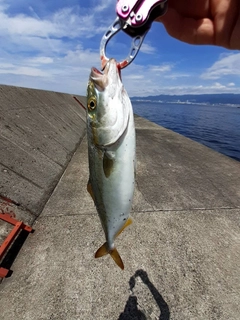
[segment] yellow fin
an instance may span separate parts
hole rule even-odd
[[[116,248],[114,248],[114,249],[110,251],[110,254],[113,259],[118,266],[123,270],[124,270],[124,265],[122,260]]]
[[[110,254],[112,258],[115,262],[122,270],[124,269],[124,265],[122,260],[116,248],[112,249],[113,250],[108,251],[107,246],[107,242],[105,242],[97,251],[95,254],[95,258],[98,258],[103,256],[109,253]]]
[[[90,182],[90,181],[89,179],[87,186],[87,190],[91,196],[94,202],[95,202],[95,198],[93,193],[92,186]]]
[[[107,247],[107,242],[106,242],[96,251],[95,256],[95,258],[98,258],[103,256],[109,253]]]
[[[126,227],[127,227],[133,223],[131,222],[133,222],[131,218],[128,218],[124,225],[123,226],[118,232],[116,236],[116,237],[120,235]]]

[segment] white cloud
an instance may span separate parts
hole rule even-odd
[[[224,93],[239,93],[240,87],[236,88],[231,88],[224,86],[217,86],[213,84],[213,85],[208,86],[204,85],[196,85],[198,86],[192,85],[166,86],[154,86],[143,89],[141,91],[132,89],[134,90],[128,91],[131,97],[132,96],[137,96],[141,97],[151,95],[167,94],[171,95],[176,94],[176,95],[189,94],[203,94]]]
[[[153,72],[159,73],[168,72],[172,70],[173,66],[174,65],[168,64],[161,64],[163,65],[151,66],[150,67],[150,71]]]
[[[87,82],[92,64],[100,67],[99,49],[85,49],[83,46],[87,39],[96,35],[101,36],[106,29],[107,21],[101,21],[101,11],[106,9],[112,2],[103,0],[98,2],[98,6],[82,10],[80,7],[68,8],[63,8],[42,17],[41,19],[31,6],[28,13],[33,16],[29,16],[25,13],[9,14],[9,8],[0,5],[0,35],[1,39],[0,56],[0,82],[3,84],[22,86],[73,93],[80,93],[85,94]]]
[[[0,36],[1,40],[0,53],[0,82],[5,84],[22,86],[80,94],[85,94],[91,66],[100,67],[99,48],[101,37],[115,17],[114,6],[112,0],[91,0],[85,3],[86,7],[82,7],[83,0],[79,6],[59,8],[54,11],[45,10],[45,3],[20,0],[10,0],[6,1],[0,0]],[[146,62],[142,65],[133,63],[122,71],[124,84],[130,96],[156,95],[161,93],[178,94],[188,93],[239,92],[238,80],[229,78],[225,82],[221,80],[225,74],[232,75],[239,75],[240,65],[240,54],[232,54],[223,56],[200,77],[210,80],[204,82],[190,70],[181,68],[181,60],[167,56],[168,61],[164,63],[164,55],[161,54],[162,60],[160,60],[158,50],[150,44],[153,40],[142,45],[141,52],[150,56],[143,55]],[[125,57],[125,50],[128,54],[129,46],[119,33],[120,39],[114,37],[109,44],[115,58]],[[155,58],[162,62],[157,65]],[[11,13],[11,5],[16,7]],[[51,4],[58,5],[52,0]],[[43,11],[37,11],[44,7]]]
[[[28,59],[29,66],[30,65],[34,65],[45,64],[49,64],[53,63],[53,58],[42,56],[40,57],[35,57]]]
[[[59,38],[63,37],[74,38],[82,36],[90,38],[97,34],[102,34],[106,29],[105,25],[99,25],[95,15],[94,9],[91,14],[85,16],[81,14],[81,10],[82,9],[78,8],[79,14],[75,13],[76,9],[74,8],[62,8],[57,11],[47,18],[41,19],[35,16],[34,17],[28,16],[25,14],[18,14],[14,16],[9,16],[4,11],[0,12],[0,34],[6,36],[15,36],[19,35],[41,37],[54,37]]]
[[[77,49],[72,51],[68,51],[63,57],[58,56],[50,58],[42,56],[33,58],[23,58],[16,60],[13,56],[8,58],[12,63],[5,63],[0,61],[0,73],[5,79],[4,84],[13,84],[18,86],[33,87],[43,89],[59,91],[78,94],[85,94],[86,90],[87,82],[90,73],[90,69],[92,65],[100,66],[99,54],[89,50]]]
[[[95,14],[97,12],[101,12],[106,9],[110,7],[112,7],[113,1],[111,0],[100,0],[102,1],[98,1],[98,5],[94,7],[94,10]],[[94,4],[95,6],[95,1]]]
[[[226,87],[227,86],[220,84],[222,83],[216,82],[211,86],[217,89],[225,89]]]
[[[135,80],[144,79],[144,75],[128,75],[124,78],[130,80]]]
[[[10,66],[12,67],[5,68],[1,68],[0,70],[0,74],[8,74],[21,75],[39,77],[50,77],[50,74],[47,72],[45,72],[37,68],[27,67],[18,67],[14,65]]]
[[[146,54],[154,54],[156,52],[156,48],[150,45],[151,44],[143,43],[140,49],[140,51]]]
[[[200,80],[192,74],[182,74],[182,79],[179,81],[178,74],[173,66],[166,68],[161,67],[163,66],[157,66],[139,65],[132,63],[129,67],[123,70],[122,75],[123,82],[130,96],[137,96],[141,97],[146,96],[164,94],[193,94],[216,93],[239,93],[240,87],[236,85],[229,85],[229,83],[225,84],[219,81],[215,82],[204,81]],[[159,68],[163,72],[157,72],[153,73],[152,70],[159,70]],[[176,77],[171,78],[172,74],[176,74]],[[192,80],[194,76],[194,81]]]
[[[188,74],[180,73],[173,72],[170,74],[164,75],[164,78],[167,79],[176,80],[176,79],[189,77],[192,75]]]
[[[222,56],[219,57],[221,58],[217,61],[201,75],[202,80],[203,79],[217,79],[230,75],[240,76],[240,53],[236,53],[234,54],[230,54]]]

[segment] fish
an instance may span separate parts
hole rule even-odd
[[[87,90],[87,110],[86,115],[88,147],[89,179],[87,189],[93,200],[97,210],[105,234],[106,242],[95,252],[95,259],[110,254],[117,265],[122,269],[124,269],[123,261],[114,244],[115,238],[128,226],[133,222],[130,216],[135,184],[136,154],[136,143],[134,119],[133,111],[130,99],[123,85],[118,65],[115,59],[110,59],[105,66],[102,72],[93,67],[90,73]]]

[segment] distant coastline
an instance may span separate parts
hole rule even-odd
[[[169,104],[181,104],[200,105],[219,106],[223,105],[224,106],[235,107],[240,108],[240,94],[202,94],[200,95],[160,95],[156,96],[138,97],[131,97],[131,100],[135,102],[141,102]]]

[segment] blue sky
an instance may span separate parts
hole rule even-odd
[[[113,22],[116,16],[115,10],[116,0],[84,0],[79,1],[47,0],[38,1],[28,0],[0,0],[0,83],[5,84],[85,95],[88,78],[92,65],[100,69],[99,47],[101,39],[108,26]],[[170,37],[160,23],[154,22],[151,29],[147,35],[141,50],[132,64],[122,71],[123,82],[130,96],[142,96],[164,94],[172,94],[221,93],[225,92],[240,93],[240,52],[212,46],[194,46],[182,43]],[[126,56],[129,50],[131,38],[123,34],[119,34],[110,41],[107,49],[108,55],[120,60]]]

